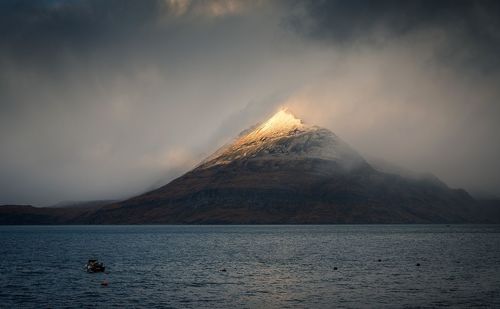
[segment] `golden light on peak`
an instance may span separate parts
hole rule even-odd
[[[281,109],[275,114],[261,126],[261,130],[276,130],[289,128],[303,125],[302,124],[302,121],[294,116],[288,109]]]
[[[300,130],[304,129],[305,126],[302,121],[296,117],[286,108],[279,108],[281,109],[265,122],[259,126],[253,131],[247,135],[244,139],[245,141],[252,140],[258,140],[264,137],[273,137],[285,135],[292,131],[296,129]]]

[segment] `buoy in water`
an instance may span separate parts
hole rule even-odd
[[[378,258],[378,262],[381,262],[383,260],[379,259]]]
[[[417,263],[416,266],[420,266],[420,263]]]
[[[334,266],[333,270],[337,270],[339,268],[335,267]]]

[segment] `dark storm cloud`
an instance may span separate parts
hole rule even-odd
[[[115,44],[124,39],[127,34],[133,35],[140,28],[146,26],[158,17],[159,5],[158,1],[111,1],[19,1],[12,0],[0,2],[0,41],[2,52],[10,54],[36,65],[46,63],[57,64],[57,57],[65,51],[76,52],[82,54],[87,53],[98,45]]]
[[[500,2],[487,0],[470,1],[464,0],[443,0],[439,1],[425,0],[417,1],[377,0],[362,0],[346,1],[333,0],[329,1],[301,1],[296,3],[297,7],[302,8],[303,12],[290,17],[289,25],[299,33],[310,38],[329,41],[350,46],[361,41],[382,45],[388,40],[411,34],[418,31],[437,29],[444,31],[450,41],[446,49],[439,50],[440,61],[455,61],[453,65],[464,64],[487,72],[498,68],[500,60]]]
[[[403,35],[418,28],[439,27],[457,27],[464,31],[481,37],[490,42],[498,42],[498,34],[493,33],[494,27],[498,27],[500,12],[500,5],[497,1],[483,0],[473,1],[449,0],[433,1],[429,0],[411,1],[383,0],[365,0],[343,1],[334,0],[330,1],[309,1],[297,2],[297,6],[302,6],[310,20],[308,25],[297,16],[295,25],[302,29],[306,34],[320,38],[328,38],[343,42],[355,40],[356,38],[369,36],[380,29],[391,35]],[[487,23],[492,24],[485,27]]]

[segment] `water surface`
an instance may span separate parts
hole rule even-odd
[[[472,306],[500,307],[500,226],[490,225],[324,225],[320,226],[0,226],[0,307],[98,307],[251,308],[403,307]],[[82,268],[90,257],[96,257],[103,261],[109,270],[109,274],[87,274]],[[101,287],[102,280],[108,280],[109,286]]]

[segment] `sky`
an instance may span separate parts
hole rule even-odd
[[[71,0],[0,1],[0,204],[28,204],[46,206],[60,202],[125,198],[164,184],[192,168],[200,161],[248,127],[268,118],[281,107],[287,107],[304,121],[330,129],[366,157],[380,159],[414,171],[432,173],[454,188],[463,188],[475,194],[500,195],[500,41],[500,1],[360,1],[168,0],[134,1],[124,0],[86,1]]]

